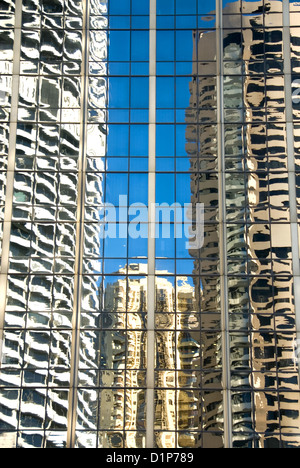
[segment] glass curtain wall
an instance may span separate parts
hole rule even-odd
[[[299,214],[299,131],[299,4],[273,0],[220,2],[195,0],[2,0],[0,7],[0,152],[0,242],[3,246],[0,281],[1,364],[0,373],[0,447],[144,448],[152,438],[154,448],[283,448],[300,447],[299,384],[297,319],[300,315]],[[201,243],[193,242],[197,221],[197,205],[203,208]],[[156,199],[155,230],[150,230],[149,200]],[[155,332],[149,327],[154,312]],[[155,164],[155,186],[151,173]]]

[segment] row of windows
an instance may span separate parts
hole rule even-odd
[[[226,124],[238,124],[243,123],[246,125],[268,124],[273,125],[284,123],[286,120],[285,107],[265,107],[257,108],[243,107],[241,106],[234,108],[226,107],[224,111],[224,120]],[[19,111],[19,121],[24,123],[25,126],[28,121],[33,125],[38,122],[45,126],[60,123],[63,125],[69,125],[80,122],[80,108],[60,108],[20,106]],[[114,124],[145,124],[149,122],[149,111],[145,108],[117,108],[111,107],[107,109],[100,108],[96,109],[91,107],[88,111],[88,119],[89,123],[97,123],[103,128],[105,124],[109,124],[113,132]],[[157,125],[164,124],[186,124],[188,114],[190,119],[189,126],[199,123],[208,127],[209,121],[216,126],[217,118],[217,111],[213,108],[187,108],[158,108],[156,112],[156,119]],[[10,114],[10,107],[4,107],[0,109],[1,127],[5,129],[5,122],[9,120]],[[295,122],[299,120],[300,116],[298,103],[293,112]],[[157,153],[157,157],[165,156]],[[196,155],[191,154],[191,157],[196,157]]]
[[[146,268],[138,274],[129,271],[130,276],[125,276],[126,268],[109,275],[100,275],[84,274],[83,281],[83,294],[86,299],[82,305],[83,309],[88,312],[99,312],[103,310],[107,312],[146,312],[147,276],[139,276],[146,273]],[[34,272],[30,274],[9,275],[9,296],[7,310],[23,312],[28,309],[32,312],[49,312],[57,305],[57,311],[71,311],[73,302],[72,293],[73,278],[68,275],[55,275],[47,273],[43,276]],[[189,276],[185,275],[177,276],[167,275],[166,271],[159,270],[156,276],[156,299],[158,312],[165,312],[174,313],[177,309],[181,312],[207,312],[219,310],[219,299],[214,294],[221,289],[220,280],[216,275]],[[282,306],[284,312],[292,314],[294,310],[290,294],[293,288],[293,280],[291,276],[278,275],[270,277],[262,275],[249,277],[245,276],[238,278],[233,276],[228,279],[230,311],[234,313],[246,312],[253,307],[257,313],[272,314],[274,306],[278,313]],[[101,297],[105,295],[105,302],[103,305]],[[59,294],[65,290],[64,298]],[[206,296],[202,296],[200,291],[205,292]],[[236,299],[240,299],[240,304],[236,303]],[[44,303],[40,303],[44,295]],[[196,295],[201,294],[200,299]]]
[[[1,371],[1,383],[7,387],[21,384],[21,371],[27,372],[28,386],[36,386],[42,388],[47,384],[51,386],[69,386],[69,358],[71,347],[71,330],[38,331],[29,329],[21,331],[7,330],[4,338],[4,351],[3,374]],[[292,358],[296,333],[259,331],[250,333],[253,343],[249,340],[249,332],[230,334],[232,357],[231,361],[232,377],[234,382],[233,389],[244,385],[250,387],[249,373],[252,368],[261,373],[261,378],[265,377],[266,383],[254,384],[255,388],[276,388],[277,376],[283,383],[285,378],[294,377],[290,384],[292,390],[297,389],[298,377],[295,362]],[[156,331],[156,370],[160,372],[157,377],[159,387],[164,383],[167,388],[175,387],[170,378],[174,369],[197,372],[204,371],[201,381],[208,378],[212,388],[220,385],[216,372],[222,369],[220,342],[221,342],[220,332],[172,331]],[[121,329],[117,331],[110,330],[102,331],[97,329],[81,331],[81,347],[79,373],[90,369],[111,371],[132,371],[128,376],[141,381],[142,375],[134,371],[146,369],[146,357],[141,345],[146,332],[133,330],[131,328],[125,331]],[[108,386],[122,388],[122,372],[120,372],[115,382]],[[133,388],[138,385],[131,384],[126,378],[126,385]],[[32,375],[33,370],[39,371],[36,376]],[[252,374],[254,382],[258,374]],[[281,392],[287,392],[285,387]],[[9,375],[14,382],[10,382]],[[13,358],[11,353],[15,350]],[[23,350],[23,339],[25,345]],[[194,387],[199,388],[199,384]]]
[[[215,14],[183,15],[174,16],[170,15],[157,16],[156,21],[156,26],[157,30],[162,29],[215,29],[216,25],[216,18]],[[24,12],[22,18],[22,28],[37,29],[41,27],[47,29],[82,29],[82,20],[80,17],[67,15],[64,17],[61,15],[54,16],[44,15],[42,16],[37,14]],[[250,14],[223,16],[223,29],[242,28],[249,28],[250,25],[255,28],[282,26],[283,17],[281,12],[277,13],[271,12],[264,15],[256,11],[251,17]],[[89,25],[90,29],[108,30],[121,29],[145,30],[149,29],[149,16],[110,16],[109,19],[104,16],[96,15],[89,18]],[[9,29],[14,27],[14,15],[0,16],[0,21],[1,29]],[[291,27],[299,26],[299,19],[300,15],[296,13],[292,13],[290,19]]]
[[[115,107],[111,99],[111,107],[107,108],[92,108],[88,109],[88,119],[90,123],[109,124],[112,132],[114,128],[114,124],[126,124],[130,121],[134,124],[143,124],[148,123],[149,117],[149,112],[148,108],[128,108],[129,96],[120,94],[116,99],[118,106],[123,105],[125,106],[120,108]],[[268,123],[272,129],[276,123],[280,124],[286,122],[285,106],[270,107],[266,105],[265,107],[257,107],[243,106],[243,101],[239,98],[239,104],[235,107],[230,108],[229,103],[224,110],[224,119],[226,124],[232,123],[235,124],[243,123],[248,126]],[[35,122],[40,121],[43,126],[59,122],[69,126],[73,123],[79,123],[80,117],[80,108],[53,108],[42,105],[40,108],[28,106],[28,107],[23,106],[19,108],[19,120],[24,123],[19,129],[30,131],[36,127]],[[210,122],[215,125],[217,121],[217,110],[214,106],[210,107],[207,103],[207,107],[171,108],[163,107],[157,109],[156,116],[156,120],[157,124],[170,124],[174,123],[187,125],[186,118],[190,119],[189,125],[202,124],[202,128]],[[1,107],[1,120],[4,122],[9,119],[10,111],[10,107]],[[294,119],[299,120],[298,103],[294,111]],[[0,124],[5,133],[7,125],[1,122]],[[26,126],[26,122],[32,122],[31,126]],[[5,135],[2,135],[2,141],[5,141]],[[144,101],[149,100],[146,96]],[[157,157],[163,156],[158,153]],[[133,100],[138,99],[133,96]],[[21,136],[22,131],[18,132]],[[9,94],[7,98],[9,101]]]
[[[251,344],[250,331],[254,337],[261,340],[261,351],[265,345],[268,349],[268,340],[272,340],[274,362],[276,349],[274,339],[276,333],[281,343],[285,340],[284,347],[289,356],[291,368],[296,370],[296,350],[293,355],[293,349],[296,345],[295,333],[296,327],[293,311],[288,314],[283,310],[276,311],[275,318],[272,312],[267,313],[251,311],[230,312],[228,325],[232,342],[232,348],[236,353],[238,346],[250,350]],[[14,330],[23,329],[31,330],[34,338],[34,331],[40,330],[36,336],[43,338],[48,337],[51,330],[54,334],[52,339],[54,352],[56,348],[55,341],[65,335],[61,335],[55,330],[72,330],[72,314],[68,312],[39,312],[28,310],[27,312],[13,311],[8,311],[5,323],[7,331],[7,343],[9,348],[10,339],[15,336],[19,339],[21,335],[9,334]],[[171,333],[178,329],[180,333],[192,334],[191,342],[201,334],[203,339],[211,333],[221,333],[222,327],[222,319],[220,311],[206,312],[180,312],[164,313],[157,311],[155,319],[156,332]],[[128,311],[124,312],[88,312],[84,310],[81,313],[81,330],[94,330],[98,333],[102,330],[111,333],[127,330],[146,330],[147,319],[145,313]],[[2,363],[3,367],[8,368],[14,363],[8,360]],[[239,372],[246,378],[246,369],[242,368]],[[44,330],[49,331],[48,335],[43,334]],[[262,364],[257,370],[261,368],[264,360],[262,356]],[[248,369],[248,373],[252,373],[252,369]],[[280,368],[281,373],[286,369]],[[128,336],[135,337],[134,333]],[[239,385],[235,382],[234,387]],[[271,355],[269,349],[269,360]],[[27,338],[31,336],[29,332]],[[41,362],[38,366],[42,366]]]
[[[280,155],[260,155],[262,156],[244,154],[246,155],[227,155],[225,161],[225,171],[231,173],[237,173],[246,172],[244,177],[248,177],[249,173],[257,174],[264,173],[274,174],[279,173],[286,174],[287,170],[287,158],[284,154]],[[45,156],[18,156],[16,159],[16,173],[21,172],[43,172],[46,176],[59,171],[62,175],[66,172],[77,172],[78,168],[78,157],[53,156],[49,157]],[[218,160],[217,156],[213,156],[199,155],[199,157],[188,158],[187,156],[174,158],[168,157],[161,157],[156,159],[156,171],[164,173],[172,172],[183,173],[204,173],[208,172],[216,173],[218,170]],[[108,157],[88,157],[86,171],[95,173],[104,172],[110,173],[147,172],[148,168],[148,157]],[[0,171],[7,171],[7,156],[3,155],[0,158]],[[296,156],[296,171],[297,177],[300,169],[299,164],[299,158]]]
[[[229,252],[228,263],[228,276],[232,277],[231,284],[236,275],[241,276],[241,284],[245,288],[256,279],[259,273],[263,279],[262,284],[266,284],[268,293],[272,288],[272,279],[276,284],[281,282],[288,283],[293,272],[293,267],[289,252],[282,254],[282,250],[274,248],[271,252],[268,248],[268,259],[263,258],[266,253],[263,249],[255,251],[259,258],[247,257],[245,252]],[[193,256],[188,250],[184,251],[185,244],[177,241],[176,262],[171,255],[163,256],[158,253],[155,263],[155,275],[165,275],[164,280],[171,289],[177,285],[189,283],[189,289],[193,291],[195,282],[210,281],[213,287],[215,279],[219,274],[220,262],[218,258],[199,258],[199,252],[195,252],[193,260],[188,258]],[[103,274],[108,277],[117,275],[136,275],[147,274],[148,270],[146,263],[147,253],[147,242],[141,243],[137,250],[133,250],[133,243],[130,242],[126,253],[126,243],[123,251],[115,252],[110,247],[111,243],[109,241],[105,243],[104,260],[103,255],[103,248],[99,247],[99,252],[93,256],[91,251],[86,250],[83,261],[83,274],[92,276],[86,280],[101,283],[102,279],[99,275]],[[39,245],[32,244],[32,249],[25,252],[16,252],[15,258],[10,258],[9,273],[23,275],[30,272],[34,281],[38,282],[39,275],[63,274],[68,276],[74,274],[75,266],[75,259],[67,256],[60,256],[61,252],[39,252]],[[118,253],[124,254],[120,259],[113,256]],[[139,270],[142,264],[144,266],[143,270]],[[174,277],[175,273],[179,275],[186,275]],[[52,279],[49,275],[50,287]],[[160,247],[159,240],[156,247]],[[183,239],[187,243],[189,239]],[[122,279],[126,282],[126,277]]]
[[[260,172],[277,173],[287,173],[287,157],[284,155],[271,155],[257,156],[245,154],[241,155],[226,156],[225,163],[225,170],[229,172],[262,173]],[[172,172],[182,173],[189,172],[197,173],[198,172],[218,172],[218,160],[217,156],[213,156],[199,155],[199,157],[188,158],[179,156],[175,158],[167,157],[159,157],[156,161],[156,171],[165,173]],[[87,172],[105,172],[109,173],[132,172],[147,172],[148,168],[148,157],[108,157],[102,157],[88,158],[86,168]],[[18,156],[16,163],[16,171],[29,171],[54,172],[59,171],[64,174],[64,171],[73,172],[77,172],[77,166],[78,158],[53,156],[52,157],[40,156],[32,157],[28,156]],[[1,170],[5,171],[7,166],[7,160],[5,156],[0,156]],[[300,169],[299,157],[295,157],[297,177]]]
[[[213,111],[215,110],[216,102],[214,94],[216,90],[216,79],[211,77],[194,78],[188,77],[157,77],[156,84],[156,104],[158,109],[163,108],[170,109],[175,107],[186,109],[186,117],[190,116],[190,120],[193,124],[199,113],[199,119],[211,116],[215,120]],[[80,108],[81,90],[81,82],[80,77],[57,78],[28,76],[20,76],[20,108],[34,108],[39,105],[44,112],[58,111],[59,108],[72,109],[74,114],[76,108]],[[88,108],[102,108],[105,115],[105,108],[125,109],[130,107],[144,109],[148,108],[149,79],[145,77],[133,77],[89,78],[89,95]],[[255,77],[224,76],[224,102],[225,108],[257,107],[261,107],[265,104],[272,107],[284,106],[284,76]],[[11,76],[1,75],[1,82],[4,88],[2,99],[2,107],[9,106],[10,100]],[[292,78],[292,86],[294,98],[294,106],[297,110],[299,84],[295,74]],[[190,86],[193,92],[191,101]],[[141,97],[144,92],[147,98]],[[208,109],[204,116],[204,108]],[[207,112],[210,108],[212,113]],[[197,111],[192,109],[196,108],[197,103]],[[252,98],[254,93],[256,98]]]
[[[105,241],[105,255],[103,255],[103,246],[99,245],[99,250],[93,254],[86,246],[83,262],[83,273],[91,276],[90,280],[101,282],[100,274],[109,275],[134,275],[147,274],[146,260],[147,256],[147,241],[141,242],[137,250],[133,250],[134,242],[129,242],[128,250],[126,242],[117,253],[110,247],[113,242]],[[246,287],[249,281],[253,281],[259,273],[268,284],[273,279],[277,281],[288,281],[289,277],[293,272],[289,249],[285,248],[271,248],[256,250],[258,257],[246,256],[246,244],[243,251],[229,251],[228,264],[228,276],[243,275],[241,280]],[[193,253],[184,248],[188,238],[176,242],[176,258],[174,246],[172,246],[174,257],[166,252],[164,256],[158,250],[155,264],[155,271],[157,275],[165,274],[165,280],[168,285],[175,287],[175,275],[189,275],[184,277],[186,282],[189,282],[191,291],[195,281],[200,281],[198,275],[210,275],[213,285],[213,279],[219,275],[220,260],[215,257],[204,257],[201,251],[201,257],[198,250]],[[9,272],[23,275],[30,271],[37,282],[39,275],[63,274],[68,275],[74,274],[75,264],[74,259],[50,249],[46,252],[40,249],[40,244],[36,244],[32,240],[32,246],[22,252],[22,248],[17,251],[12,245],[12,250],[15,254],[14,258],[10,258]],[[178,276],[176,281],[184,281],[183,277]],[[158,249],[162,248],[158,239],[157,244]],[[115,254],[123,254],[119,259]],[[268,258],[264,258],[267,250]],[[143,271],[138,269],[143,265]]]
[[[92,0],[90,5],[91,9],[91,14],[96,15],[104,15],[108,14],[113,15],[149,15],[149,0],[126,0],[120,4],[117,0],[104,1],[100,3],[96,1]],[[158,0],[157,5],[157,14],[160,15],[168,14],[187,15],[203,14],[215,10],[216,5],[214,0],[207,3],[203,4],[202,0],[192,0],[187,3],[182,0]],[[45,0],[41,5],[34,0],[27,0],[23,2],[23,10],[29,12],[34,12],[41,11],[45,14],[50,15],[66,14],[77,15],[81,14],[82,3],[77,0]],[[257,10],[257,4],[253,5],[251,2],[243,1],[237,1],[235,4],[235,12],[251,13]],[[10,1],[5,1],[2,6],[1,10],[10,12],[14,10],[14,4]],[[270,4],[261,0],[258,5],[262,7],[266,7]],[[291,9],[297,11],[297,3],[291,3]],[[277,6],[278,12],[282,10],[281,2],[277,2]],[[223,5],[226,13],[226,7],[231,3],[225,0]],[[270,10],[261,11],[266,13]]]
[[[216,60],[216,32],[198,31],[197,35],[194,31],[179,31],[157,31],[157,61],[196,61],[198,56],[198,61]],[[44,30],[40,32],[34,30],[30,31],[22,30],[22,37],[21,60],[30,60],[34,59],[47,60],[81,60],[82,33],[74,31],[60,31]],[[149,33],[145,31],[112,31],[108,34],[104,31],[95,30],[90,32],[91,44],[90,51],[91,59],[105,61],[108,51],[108,59],[112,61],[148,60],[149,46]],[[256,35],[252,40],[251,47],[253,54],[252,59],[261,60],[265,58],[274,59],[282,59],[283,48],[282,35],[282,28],[269,28],[265,30],[257,30]],[[252,30],[244,30],[243,35],[240,29],[225,31],[224,40],[225,60],[237,60],[242,58],[243,48],[248,46],[247,31],[252,32]],[[4,53],[1,60],[12,60],[13,50],[6,45],[13,44],[13,30],[1,30],[0,42],[4,44]],[[297,45],[298,29],[291,28],[292,46],[292,58],[297,58]],[[196,37],[200,43],[210,41],[208,51],[198,47],[195,52],[195,44]],[[94,47],[94,43],[98,43],[98,51]],[[130,43],[132,51],[132,56],[130,56]]]
[[[111,15],[149,15],[149,0],[127,0],[121,3],[115,0],[99,2],[91,0],[91,14],[96,15],[104,15],[108,13]],[[42,4],[34,0],[23,0],[23,11],[35,13],[41,11],[47,15],[59,15],[63,14],[80,15],[82,11],[82,2],[78,0],[44,0]],[[157,15],[173,14],[184,15],[204,14],[215,9],[216,5],[214,0],[209,3],[203,4],[202,0],[192,0],[187,3],[182,0],[158,0],[157,7]],[[254,8],[252,2],[242,1],[238,0],[235,4],[235,12],[253,13],[253,8],[258,15],[256,3]],[[13,2],[9,0],[3,0],[1,7],[1,11],[6,12],[13,12],[15,6]],[[292,1],[291,8],[293,12],[298,10],[298,4]],[[227,0],[223,1],[224,12],[227,13],[226,7],[232,3]],[[261,0],[258,5],[268,7],[269,2]],[[277,2],[277,6],[278,12],[282,10],[281,2]],[[270,11],[262,9],[262,13],[267,13]]]
[[[265,107],[263,108],[226,108],[224,114],[224,120],[226,124],[242,124],[246,125],[263,124],[280,124],[286,121],[285,107]],[[50,108],[20,107],[19,112],[19,121],[24,123],[25,126],[27,122],[34,125],[38,122],[45,126],[60,123],[63,125],[69,125],[80,122],[80,108],[75,109],[65,108]],[[148,109],[135,108],[107,109],[96,109],[90,108],[88,111],[88,119],[89,123],[97,123],[102,128],[106,129],[105,124],[109,124],[112,132],[115,124],[126,124],[130,123],[133,125],[149,123],[149,114]],[[166,124],[186,124],[186,109],[172,108],[174,109],[162,108],[156,110],[156,119],[157,125]],[[202,128],[209,123],[216,126],[217,118],[217,114],[216,109],[207,109],[209,108],[197,109],[201,112],[195,112],[195,109],[190,108],[190,115],[192,115],[192,120],[189,125],[193,125],[198,123],[202,124]],[[10,107],[0,109],[1,118],[0,127],[4,127],[4,122],[8,121],[10,117]],[[300,116],[298,109],[294,111],[294,118],[295,122],[299,120]],[[212,155],[209,152],[206,156],[204,149],[198,157],[206,158]],[[117,155],[109,154],[107,156],[124,157],[127,155],[122,153]],[[169,156],[167,154],[157,154],[157,158]],[[197,157],[197,153],[193,153],[189,156],[193,158]],[[287,150],[279,148],[279,151],[283,154]],[[274,157],[281,157],[277,150]],[[251,118],[247,118],[247,113],[251,113]],[[4,137],[0,143],[6,142]],[[105,156],[101,153],[97,156]]]
[[[222,373],[217,370],[215,371],[180,370],[176,371],[155,371],[156,384],[156,388],[160,388],[163,382],[169,389],[193,389],[218,390],[222,389]],[[94,388],[100,387],[104,389],[116,387],[123,388],[127,386],[133,388],[137,387],[142,388],[146,388],[146,372],[142,370],[137,371],[123,370],[105,370],[81,369],[79,372],[79,387]],[[242,386],[258,390],[276,391],[277,383],[277,378],[281,381],[289,391],[297,390],[297,375],[281,371],[276,373],[270,371],[266,373],[259,371],[251,373],[244,371],[233,371],[232,376],[233,388],[237,389]],[[51,368],[51,373],[49,376],[42,367],[38,372],[32,369],[19,370],[6,368],[1,370],[1,380],[0,385],[7,388],[17,386],[28,388],[35,384],[42,388],[46,386],[62,386],[62,382],[58,385],[59,379],[59,374],[62,378],[63,368],[57,371],[57,375],[55,375],[55,369]]]
[[[113,105],[113,100],[109,109],[89,107],[88,112],[88,122],[98,124],[99,128],[106,130],[105,124],[110,124],[109,130],[114,131],[114,124],[146,124],[149,120],[149,112],[147,108],[138,107],[128,108],[129,97],[120,95],[117,99],[119,105],[124,103],[124,107],[118,108]],[[238,130],[238,124],[243,124],[248,126],[249,130],[251,125],[268,124],[274,129],[274,125],[284,123],[286,119],[285,107],[243,107],[242,99],[238,101],[241,103],[231,109],[228,104],[224,110],[224,118],[225,124],[235,124]],[[202,124],[202,129],[208,128],[210,123],[212,124],[212,135],[215,130],[218,118],[216,108],[202,107],[197,109],[193,107],[172,108],[162,107],[156,109],[156,121],[157,125],[166,124],[185,124],[186,129],[197,129],[192,125]],[[24,122],[23,130],[28,122],[33,125],[38,121],[44,126],[59,123],[69,125],[80,122],[81,115],[79,107],[74,109],[66,107],[62,108],[53,108],[41,105],[41,107],[20,106],[18,116],[20,122]],[[8,120],[10,115],[10,107],[3,107],[1,110],[1,120],[4,122]],[[300,116],[297,104],[294,111],[294,120],[298,121]],[[138,93],[130,99],[139,106],[138,99]],[[1,127],[5,130],[5,125],[0,123]],[[143,127],[139,126],[140,130],[143,131]],[[238,145],[240,141],[237,139],[236,144]],[[163,155],[157,154],[157,158]],[[255,136],[255,132],[253,132],[253,139]],[[201,126],[197,128],[201,131]],[[181,140],[183,145],[185,141]],[[145,97],[145,101],[149,98]],[[181,126],[181,130],[185,129]],[[145,147],[145,140],[143,144]]]
[[[198,77],[196,82],[205,82],[205,77],[215,77],[216,73],[216,61],[198,62],[194,61],[192,65],[190,62],[175,61],[158,61],[156,65],[157,71],[157,76],[186,76],[192,78]],[[284,63],[282,59],[269,59],[258,61],[246,61],[238,60],[228,62],[224,61],[224,76],[235,75],[255,76],[266,75],[267,79],[275,75],[282,75]],[[63,74],[63,76],[79,76],[81,72],[80,61],[64,62],[54,60],[46,62],[38,60],[23,60],[21,63],[21,75],[35,75],[39,74],[43,77],[55,79]],[[105,62],[90,61],[89,66],[89,73],[92,79],[93,75],[100,77],[111,76],[148,76],[149,72],[149,67],[148,62],[133,61],[127,62],[122,61],[105,63]],[[0,75],[12,75],[12,62],[6,61],[0,61]],[[298,68],[298,61],[293,60],[292,65]]]
[[[126,267],[111,274],[101,275],[84,274],[83,281],[83,293],[86,300],[82,306],[84,310],[91,312],[98,312],[102,310],[107,312],[146,311],[147,276],[140,276],[146,273],[146,269],[134,274],[130,269],[127,273]],[[56,305],[58,310],[72,311],[73,299],[71,295],[72,291],[73,278],[68,275],[55,275],[47,273],[43,276],[34,272],[30,274],[10,275],[8,279],[9,283],[9,297],[7,311],[24,311],[28,308],[33,312],[50,312]],[[156,280],[156,299],[159,312],[175,312],[177,305],[181,312],[198,311],[206,312],[219,310],[218,299],[214,293],[220,290],[220,279],[206,271],[206,276],[187,276],[190,272],[177,276],[167,275],[166,271],[158,270]],[[291,276],[278,275],[271,277],[262,275],[258,276],[236,278],[232,276],[228,281],[230,311],[234,313],[245,312],[253,306],[257,312],[272,314],[274,306],[279,313],[281,302],[284,312],[294,313],[290,293],[293,288],[293,280]],[[201,291],[205,292],[206,296],[196,297]],[[106,300],[104,305],[101,299],[103,294]],[[64,298],[59,294],[65,290]],[[241,304],[235,303],[235,299],[239,299]],[[136,303],[132,301],[136,293]],[[44,303],[40,303],[44,295]],[[51,258],[44,260],[51,262]],[[70,268],[73,262],[69,262]],[[26,300],[26,292],[29,296]]]
[[[271,337],[270,332],[274,338],[277,331],[282,341],[284,332],[286,341],[285,348],[289,342],[290,347],[287,351],[293,354],[293,346],[296,346],[295,335],[296,326],[293,311],[288,314],[283,310],[276,313],[275,319],[272,311],[267,314],[244,311],[229,314],[228,329],[231,335],[234,348],[234,342],[240,339],[245,343],[245,336],[249,337],[247,341],[249,350],[251,345],[250,339],[250,332],[259,337],[259,332],[266,334]],[[171,313],[157,312],[155,319],[155,327],[157,332],[162,331],[166,332],[178,330],[187,334],[194,333],[198,334],[201,332],[205,337],[205,333],[217,332],[222,333],[222,318],[220,311],[196,313],[192,312],[185,313],[180,311]],[[26,329],[31,330],[57,330],[72,330],[72,314],[68,312],[36,312],[28,311],[26,312],[7,312],[5,323],[6,330]],[[91,312],[81,311],[81,330],[105,330],[147,330],[147,322],[146,313],[129,312]],[[241,385],[237,379],[243,376],[244,386],[251,386],[248,382],[253,372],[251,367],[251,375],[247,375],[246,370],[242,369],[238,375],[236,370],[233,376],[236,380],[233,384],[233,389]],[[298,383],[297,375],[295,375],[292,389],[296,389],[294,385]],[[9,387],[9,382],[5,382],[1,384]],[[280,368],[280,372],[286,372],[285,368]],[[275,358],[275,344],[273,352]],[[296,350],[295,355],[293,363],[295,364]],[[87,382],[80,384],[86,386]],[[271,372],[271,367],[266,371]],[[3,361],[3,367],[7,367]],[[36,384],[42,384],[38,380]],[[27,339],[32,335],[28,334]],[[276,380],[272,384],[275,386]],[[270,349],[268,353],[270,358]]]
[[[94,233],[97,238],[118,238],[122,231],[122,239],[125,233],[135,239],[144,239],[147,235],[148,212],[147,205],[136,198],[129,207],[122,206],[122,200],[125,196],[121,195],[121,205],[119,197],[114,205],[109,196],[97,203],[92,203],[86,210],[85,214],[86,230]],[[233,236],[239,232],[242,237],[247,225],[249,230],[256,226],[267,231],[272,227],[275,231],[278,227],[287,228],[286,224],[290,222],[289,202],[262,202],[248,207],[249,194],[238,194],[240,200],[235,203],[228,201],[226,205],[227,213],[226,222],[229,230],[233,232]],[[50,226],[52,230],[61,228],[62,223],[66,224],[65,228],[69,229],[76,220],[75,202],[62,204],[53,199],[49,202],[43,202],[23,204],[15,203],[13,207],[13,217],[17,227],[23,225],[23,236],[31,228]],[[156,224],[153,235],[157,238],[161,237],[167,239],[171,236],[186,239],[188,235],[182,233],[193,227],[191,223],[196,222],[196,208],[195,204],[198,200],[191,199],[180,204],[174,197],[173,201],[162,199],[156,210]],[[199,222],[203,215],[204,226],[203,231],[205,235],[215,230],[217,236],[220,211],[216,205],[217,201],[217,195],[208,201],[204,200],[206,195],[202,193],[203,203],[199,195],[200,211],[197,215]],[[189,217],[189,212],[194,208],[193,219]],[[1,209],[0,219],[3,220],[3,209]],[[1,201],[5,199],[1,193]],[[33,220],[35,224],[28,224]],[[192,239],[192,235],[188,238]]]
[[[97,30],[148,30],[150,25],[149,16],[109,16],[109,18],[102,15],[92,16],[89,17],[89,28]],[[64,28],[68,30],[74,30],[82,29],[82,18],[74,16],[65,16],[59,15],[55,16],[43,15],[43,16],[32,13],[23,13],[22,20],[22,27],[28,29],[37,29],[41,28],[55,30],[59,30]],[[216,25],[216,18],[214,14],[210,15],[200,15],[186,16],[181,15],[177,16],[157,16],[156,29],[201,29],[205,30],[210,29],[215,29]],[[13,28],[14,24],[14,15],[7,16],[0,18],[0,25],[3,30]],[[273,26],[282,24],[282,15],[275,16],[266,18],[266,26]],[[249,21],[245,25],[249,27]],[[230,27],[236,26],[231,23]]]
[[[17,133],[17,154],[26,156],[43,155],[50,157],[59,155],[66,156],[78,156],[79,152],[80,132],[80,125],[66,123],[60,125],[45,125],[39,126],[32,124],[20,124]],[[187,152],[192,157],[198,157],[199,152],[204,157],[217,156],[217,143],[216,139],[217,125],[203,125],[198,127],[194,125],[173,125],[161,124],[156,126],[157,146],[157,157],[172,157],[177,156],[186,157]],[[106,126],[98,124],[99,125],[88,125],[87,152],[88,157],[105,156],[127,157],[130,149],[130,155],[134,157],[148,157],[148,139],[145,138],[148,132],[148,125],[110,125],[108,135]],[[285,130],[285,124],[271,124],[267,125],[269,150],[271,157],[280,157],[286,153],[286,142],[282,135]],[[241,126],[237,125],[226,126],[224,130],[228,132],[228,156],[240,156],[244,154],[241,150],[242,137]],[[265,151],[266,138],[264,126],[256,127],[259,134],[253,134],[253,156],[263,157],[261,150]],[[4,131],[2,141],[2,152],[7,153],[8,149],[8,126],[4,123],[2,127]],[[263,139],[262,148],[258,145],[262,130]],[[233,149],[229,143],[232,143],[231,134],[235,145]],[[201,145],[201,136],[202,135],[204,141]],[[249,125],[248,130],[254,129]],[[197,136],[197,130],[201,133]],[[129,139],[129,129],[131,138]]]

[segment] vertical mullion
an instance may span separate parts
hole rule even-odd
[[[80,317],[81,299],[82,277],[82,262],[84,234],[84,208],[86,173],[85,174],[86,162],[86,157],[87,111],[89,56],[89,0],[83,1],[83,30],[82,51],[81,94],[82,98],[81,111],[81,131],[80,154],[78,165],[78,188],[77,211],[76,243],[75,262],[74,295],[73,321],[71,360],[70,391],[68,413],[68,421],[67,448],[74,448],[75,444],[77,413],[77,408],[78,376],[80,337]]]
[[[226,242],[227,236],[226,213],[226,181],[225,176],[224,119],[224,101],[223,78],[223,19],[222,0],[216,1],[216,32],[217,54],[217,85],[218,145],[218,173],[219,195],[219,215],[220,237],[220,280],[221,284],[220,293],[222,336],[223,391],[224,436],[224,442],[225,448],[232,448],[232,419],[230,381],[231,383],[230,364],[230,345],[228,307],[228,285],[227,248]]]
[[[156,179],[155,175],[156,167],[156,0],[150,0],[150,4],[149,57],[149,145],[148,186],[148,268],[147,327],[147,383],[146,414],[146,448],[154,448],[154,407],[155,367],[155,183]]]

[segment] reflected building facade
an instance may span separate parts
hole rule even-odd
[[[0,447],[161,448],[287,448],[300,446],[299,327],[300,308],[299,215],[299,80],[300,8],[298,3],[273,0],[220,2],[196,0],[3,0],[0,7],[0,152],[0,238],[1,249],[0,302],[1,356],[0,379]],[[196,249],[189,243],[198,203],[204,205],[203,244]],[[189,235],[174,204],[181,207],[188,203]],[[157,204],[153,219],[152,204]]]
[[[299,417],[298,409],[299,403],[297,368],[293,347],[297,339],[295,316],[297,304],[297,290],[294,297],[293,260],[299,262],[292,244],[298,239],[291,234],[292,216],[296,222],[291,202],[294,173],[288,173],[294,154],[294,148],[288,145],[289,129],[293,137],[291,124],[285,122],[290,118],[287,99],[292,95],[287,89],[290,82],[284,73],[288,68],[289,57],[285,59],[284,35],[286,31],[279,22],[285,7],[279,1],[264,4],[264,16],[261,15],[262,6],[258,3],[243,6],[245,14],[242,19],[242,36],[235,31],[224,31],[224,62],[225,68],[224,87],[225,121],[225,158],[229,168],[225,172],[227,227],[228,239],[227,246],[228,268],[229,318],[233,330],[230,337],[232,361],[232,380],[237,390],[233,397],[233,440],[236,446],[245,446],[246,432],[249,437],[249,445],[272,447],[289,444],[297,430],[293,421],[289,420],[288,413],[295,422]],[[237,5],[233,4],[227,8],[234,21]],[[225,20],[226,27],[232,28],[232,20],[229,15]],[[237,116],[238,112],[243,112],[243,126]],[[242,429],[244,436],[239,435]]]

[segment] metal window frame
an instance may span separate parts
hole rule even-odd
[[[223,381],[223,401],[224,423],[224,448],[232,448],[232,422],[231,397],[230,349],[229,321],[228,300],[228,275],[227,252],[227,235],[226,212],[226,195],[225,172],[225,130],[224,105],[224,91],[223,82],[224,70],[223,47],[223,4],[222,0],[216,0],[216,32],[217,54],[217,116],[218,120],[217,124],[218,134],[218,173],[219,195],[219,218],[220,240],[220,275],[221,287],[220,292],[221,314],[222,336]]]
[[[147,308],[148,312],[147,317],[147,374],[146,419],[146,448],[154,448],[154,425],[155,403],[155,303],[155,216],[156,158],[156,0],[150,0],[150,19],[149,42],[149,127],[148,156],[149,160],[148,173],[148,267]]]
[[[77,211],[76,245],[75,260],[74,287],[74,300],[72,330],[71,369],[69,394],[68,415],[67,448],[74,448],[76,443],[76,424],[77,420],[78,388],[79,355],[80,333],[81,297],[84,237],[84,214],[85,206],[84,202],[85,196],[86,170],[86,147],[87,133],[88,111],[88,88],[89,56],[89,22],[90,0],[83,1],[83,29],[82,46],[83,54],[81,78],[82,95],[81,118],[81,130],[80,153],[78,164],[78,188]]]

